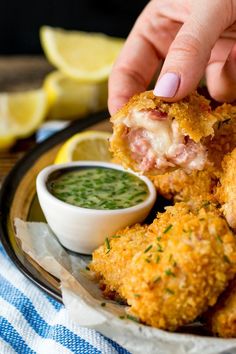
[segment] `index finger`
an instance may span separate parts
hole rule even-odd
[[[115,113],[123,104],[127,102],[130,97],[137,93],[145,90],[150,82],[158,67],[160,60],[157,50],[145,34],[145,27],[150,26],[147,22],[147,17],[142,14],[137,21],[126,42],[116,62],[113,67],[109,80],[109,95],[108,106],[111,114]],[[143,11],[151,11],[147,9]]]

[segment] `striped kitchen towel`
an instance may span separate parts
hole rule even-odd
[[[28,280],[15,266],[10,260],[6,254],[0,243],[0,354],[8,354],[12,353],[29,354],[33,353],[46,354],[58,354],[81,353],[85,354],[100,353],[115,353],[128,354],[128,351],[119,346],[119,345],[96,331],[78,326],[69,319],[65,310],[64,306],[59,303],[44,293]]]

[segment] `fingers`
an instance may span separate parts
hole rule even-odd
[[[135,94],[145,90],[150,82],[158,66],[159,59],[155,50],[150,43],[140,36],[132,33],[132,36],[128,39],[118,60],[113,69],[109,79],[109,96],[108,105],[110,113],[113,114],[122,106],[127,102],[129,98]]]
[[[164,56],[173,38],[172,32],[176,33],[180,26],[176,24],[173,29],[168,31],[170,21],[164,18],[159,18],[158,13],[159,10],[155,1],[151,1],[140,16],[131,32],[117,61],[114,66],[109,79],[109,96],[108,105],[111,115],[124,104],[132,96],[136,93],[146,90],[146,89],[158,68],[160,61],[160,57]]]
[[[199,5],[194,8],[189,18],[182,27],[170,47],[159,78],[154,90],[154,95],[164,97],[171,101],[176,101],[184,97],[195,89],[203,75],[211,54],[211,50],[222,32],[227,26],[225,10],[223,3],[218,1],[208,2],[200,0],[196,3]],[[222,14],[221,18],[218,14]]]
[[[208,90],[211,96],[216,100],[220,102],[233,102],[236,98],[236,46],[235,41],[229,40],[221,40],[216,46],[213,51],[211,59],[206,71],[206,78],[207,82]]]

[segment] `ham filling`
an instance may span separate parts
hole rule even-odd
[[[133,158],[138,164],[140,170],[147,172],[153,169],[158,169],[163,173],[167,171],[171,168],[178,166],[187,170],[202,170],[206,164],[207,154],[205,147],[200,143],[196,143],[186,135],[180,132],[178,128],[178,124],[175,120],[170,118],[165,112],[156,109],[154,110],[133,111],[121,122],[127,126],[125,134],[125,138],[129,146]]]

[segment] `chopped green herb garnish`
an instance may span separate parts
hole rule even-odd
[[[101,304],[101,307],[105,307],[106,305],[105,301],[104,303],[103,301]]]
[[[160,259],[160,256],[158,254],[156,258],[156,263],[159,263]]]
[[[123,320],[124,318],[125,320],[125,316],[123,315],[119,316],[119,318]]]
[[[162,246],[158,243],[157,246],[157,251],[159,252],[163,252]]]
[[[134,294],[135,295],[133,296],[138,298],[142,295],[138,294]]]
[[[112,238],[120,238],[122,236],[118,235],[113,235]]]
[[[90,168],[86,168],[64,171],[56,174],[52,174],[47,182],[47,186],[50,192],[57,198],[69,204],[91,209],[104,210],[111,209],[111,210],[128,208],[141,203],[148,197],[149,191],[146,183],[136,176],[130,173],[110,168],[96,167],[92,167]]]
[[[169,261],[170,263],[173,257],[172,253],[169,257]]]
[[[230,264],[231,263],[229,259],[225,254],[223,257],[224,261]]]
[[[171,271],[172,270],[168,268],[168,269],[165,270],[165,274],[168,276],[172,276],[175,277],[175,274]]]
[[[156,239],[158,240],[156,241],[160,241],[162,237],[160,236],[159,235]]]
[[[160,278],[162,277],[158,276],[154,279],[153,283],[156,283],[160,281],[162,279]]]
[[[145,258],[145,260],[148,264],[149,263],[151,262],[149,258]]]
[[[131,320],[135,322],[139,322],[138,323],[140,322],[139,318],[136,317],[131,315],[127,314],[127,319]]]
[[[176,293],[174,291],[168,288],[165,289],[168,294],[174,295]]]
[[[106,237],[105,242],[107,250],[106,254],[110,252],[111,249],[109,239],[107,238]]]
[[[90,271],[90,268],[87,266],[84,268],[89,271]]]
[[[151,251],[152,245],[149,245],[145,250],[144,253],[147,253],[150,249]]]
[[[205,203],[204,201],[201,207],[207,207],[211,204],[210,203],[209,201],[205,201]]]
[[[169,224],[163,232],[165,235],[168,231],[169,233],[169,231],[173,226],[171,223],[170,226]]]
[[[221,244],[223,242],[220,236],[218,235],[217,234],[216,238]]]

